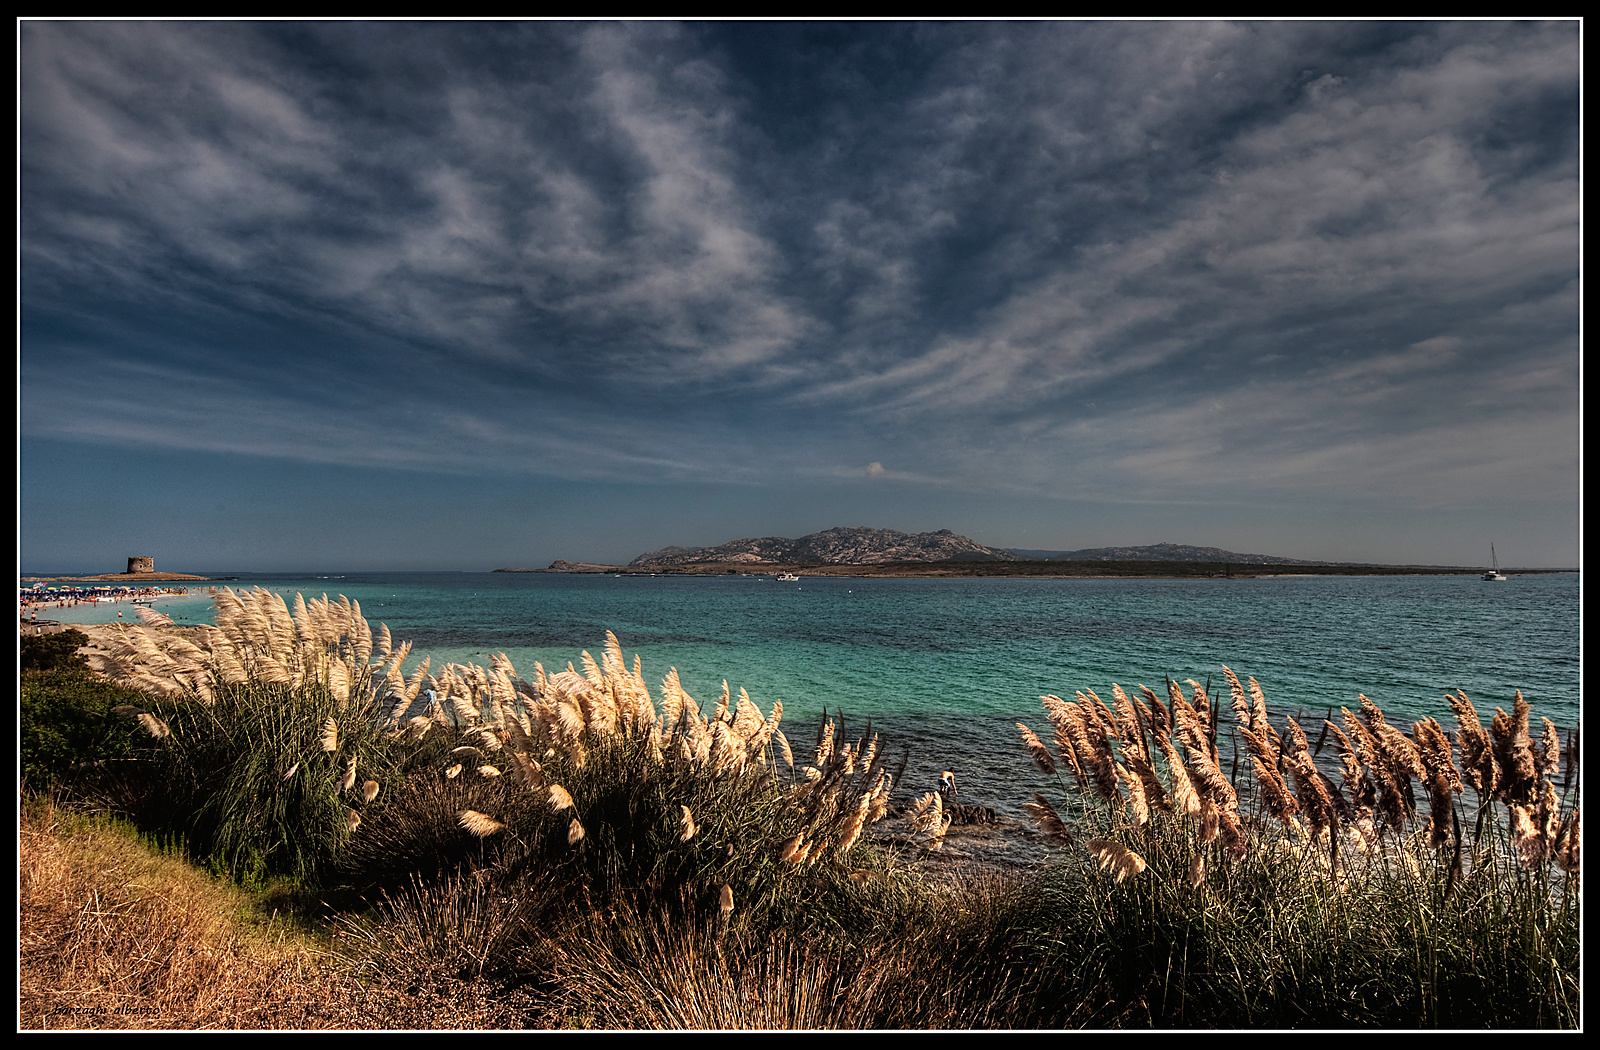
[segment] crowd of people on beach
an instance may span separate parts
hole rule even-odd
[[[20,616],[23,621],[37,621],[40,609],[66,608],[87,604],[144,601],[164,596],[185,595],[189,592],[186,587],[80,586],[40,585],[19,589]]]

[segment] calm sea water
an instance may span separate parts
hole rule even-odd
[[[434,662],[487,662],[501,650],[529,677],[536,659],[551,671],[602,647],[607,629],[616,632],[628,657],[639,653],[648,682],[676,667],[688,692],[709,709],[726,679],[735,692],[742,686],[764,711],[781,699],[784,729],[798,751],[813,735],[825,708],[855,735],[871,723],[896,756],[910,748],[906,790],[930,790],[941,768],[956,769],[963,798],[1015,814],[1042,781],[1020,746],[1016,722],[1047,730],[1038,697],[1092,688],[1109,701],[1111,683],[1164,690],[1165,678],[1193,679],[1226,696],[1223,664],[1260,682],[1275,718],[1303,711],[1302,725],[1367,695],[1397,724],[1429,715],[1454,728],[1445,693],[1462,688],[1486,717],[1521,690],[1534,709],[1565,730],[1578,724],[1580,690],[1579,575],[1524,576],[1493,584],[1474,577],[1306,577],[1218,580],[972,579],[808,579],[786,584],[769,577],[624,577],[545,574],[414,573],[303,577],[243,576],[230,587],[347,596]],[[193,585],[189,596],[159,600],[158,608],[180,622],[211,621],[207,585]],[[114,621],[117,608],[99,605],[44,613],[70,623]]]

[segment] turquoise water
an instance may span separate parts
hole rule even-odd
[[[797,747],[810,739],[822,711],[843,709],[852,735],[870,718],[897,758],[903,745],[912,749],[906,789],[931,790],[942,767],[957,770],[963,798],[1013,812],[1042,781],[1018,743],[1017,721],[1047,729],[1038,697],[1092,688],[1108,700],[1112,682],[1163,689],[1165,678],[1211,680],[1213,693],[1227,694],[1221,664],[1259,680],[1275,718],[1302,711],[1312,722],[1365,693],[1398,725],[1429,715],[1454,728],[1445,693],[1462,688],[1486,717],[1521,689],[1534,711],[1567,730],[1578,722],[1580,689],[1579,576],[1522,576],[1497,585],[1472,577],[1302,577],[1220,580],[974,579],[807,579],[783,584],[770,577],[624,577],[547,574],[419,573],[327,577],[244,576],[229,586],[351,597],[375,625],[380,621],[434,662],[484,663],[501,650],[528,676],[536,659],[552,670],[600,649],[607,629],[616,632],[628,657],[639,653],[647,680],[657,682],[674,665],[691,695],[709,706],[726,680],[767,710],[775,699],[784,703],[784,728]],[[201,584],[187,597],[162,598],[156,606],[180,622],[210,621],[209,596]],[[127,605],[51,610],[40,615],[84,624],[133,617]]]

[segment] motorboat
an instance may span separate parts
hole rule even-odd
[[[778,582],[798,582],[801,578],[799,575],[791,573],[781,573],[776,578]]]

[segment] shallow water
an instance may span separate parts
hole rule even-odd
[[[368,619],[415,643],[415,659],[486,664],[500,650],[528,675],[535,659],[552,671],[602,647],[607,629],[616,632],[629,659],[638,652],[648,682],[676,666],[689,693],[709,707],[726,679],[734,692],[743,687],[764,711],[781,699],[784,727],[797,752],[810,743],[825,707],[855,735],[870,719],[895,756],[910,747],[906,792],[931,790],[941,768],[955,769],[962,798],[1016,816],[1035,789],[1059,794],[1053,780],[1035,772],[1018,740],[1017,721],[1047,729],[1038,697],[1145,684],[1163,693],[1165,678],[1194,679],[1225,695],[1222,664],[1259,681],[1275,719],[1301,712],[1311,734],[1329,708],[1356,707],[1364,692],[1398,725],[1429,715],[1454,728],[1444,694],[1462,688],[1486,717],[1521,689],[1534,711],[1565,730],[1577,724],[1580,690],[1579,576],[1575,574],[1515,577],[1498,585],[1472,577],[1290,577],[1214,580],[808,578],[785,584],[768,577],[624,577],[548,574],[412,573],[333,576],[243,576],[229,586],[352,597]],[[210,622],[210,600],[204,584],[156,605],[179,622]],[[84,623],[135,619],[131,605],[41,611],[41,617]]]

